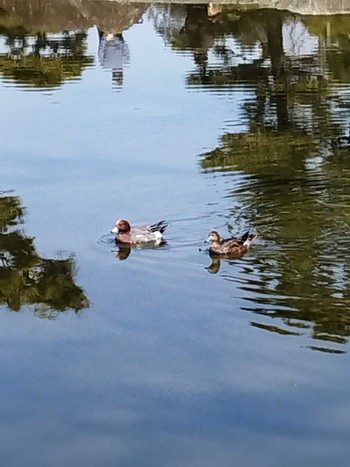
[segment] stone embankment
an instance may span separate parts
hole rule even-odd
[[[154,3],[169,3],[192,4],[215,3],[225,5],[233,5],[243,9],[254,8],[273,8],[281,10],[288,10],[295,13],[303,15],[325,15],[350,14],[350,0],[222,0],[214,2],[210,2],[202,0],[176,0],[172,1],[166,0],[158,0]],[[125,3],[131,0],[108,0],[111,2]],[[149,0],[138,0],[134,3],[150,3]],[[82,0],[69,0],[73,3],[78,3]],[[93,2],[106,0],[89,0]]]

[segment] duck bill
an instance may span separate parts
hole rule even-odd
[[[111,233],[113,233],[117,234],[119,231],[118,227],[114,227],[111,231]]]
[[[208,238],[204,240],[204,243],[211,243],[212,239],[210,235]]]

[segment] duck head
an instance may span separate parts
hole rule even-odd
[[[111,232],[116,234],[121,233],[128,233],[131,231],[131,227],[129,222],[127,220],[123,219],[119,219],[118,221],[117,219],[115,226],[111,231]]]
[[[209,234],[207,239],[206,242],[220,242],[220,234],[216,231],[211,231]]]

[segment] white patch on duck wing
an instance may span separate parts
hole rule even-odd
[[[135,239],[137,242],[138,243],[146,243],[155,242],[157,243],[161,241],[162,239],[162,234],[159,232],[143,232],[145,233],[141,233],[135,234]]]

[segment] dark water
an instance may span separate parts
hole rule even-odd
[[[124,4],[86,2],[43,5],[39,2],[6,2],[0,0],[0,305],[0,461],[5,466],[291,466],[349,466],[349,435],[350,233],[350,62],[349,17],[303,17],[275,11],[236,11],[227,7],[213,11],[204,6]],[[119,252],[108,231],[121,216],[136,223],[166,219],[170,222],[164,247]],[[224,235],[241,233],[248,228],[260,234],[251,252],[241,259],[211,260],[202,242],[213,227]]]

